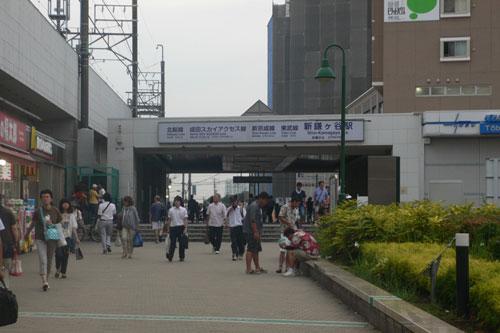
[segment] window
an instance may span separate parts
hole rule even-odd
[[[441,17],[469,17],[471,13],[470,12],[470,0],[442,0],[441,9]]]
[[[470,96],[492,96],[492,85],[452,85],[450,86],[437,86],[427,87],[417,86],[415,90],[416,97],[447,97]]]
[[[470,37],[459,37],[457,38],[441,38],[440,42],[441,44],[440,50],[441,50],[441,62],[458,61],[470,61]]]
[[[430,95],[429,88],[427,87],[416,87],[416,96],[428,96]]]
[[[446,87],[446,95],[449,96],[460,96],[460,86],[450,86]]]
[[[491,96],[492,94],[492,86],[477,86],[476,89],[476,93],[477,95],[486,96]]]
[[[445,94],[445,87],[441,86],[434,86],[436,87],[431,87],[431,95],[434,96],[444,96]]]
[[[469,86],[462,86],[462,95],[465,96],[472,96],[476,94],[476,90],[475,86],[471,85],[467,85]]]

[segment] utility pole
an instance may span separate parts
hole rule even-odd
[[[61,33],[62,29],[61,28],[61,21],[59,15],[56,20],[56,25],[57,31]],[[61,9],[61,0],[57,0],[57,7],[58,15]]]
[[[164,46],[158,43],[157,48],[157,50],[160,46],[162,51],[161,70],[161,113],[160,117],[163,118],[165,117],[165,69],[164,50]]]
[[[80,111],[81,115],[80,119],[81,121],[80,128],[89,128],[89,0],[80,0],[81,8],[80,39],[80,74],[81,82]]]
[[[188,200],[191,196],[192,192],[192,182],[191,173],[189,173],[188,176]]]
[[[213,188],[214,192],[214,196],[217,192],[216,189],[216,179],[214,175],[213,186],[215,187]]]
[[[186,174],[182,173],[182,192],[181,190],[182,196],[183,201],[185,198],[185,175]]]
[[[132,115],[135,119],[138,115],[137,109],[138,103],[138,0],[132,0]]]

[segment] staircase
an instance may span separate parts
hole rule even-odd
[[[205,236],[207,232],[207,228],[205,224],[190,224],[188,227],[188,232],[190,241],[197,242],[202,242],[205,240]],[[280,239],[281,230],[280,225],[276,224],[266,224],[263,231],[262,240],[264,242],[276,242]],[[151,224],[140,224],[139,231],[142,236],[144,241],[154,241],[154,232],[151,228]],[[224,242],[229,242],[230,240],[229,232],[228,228],[224,228],[223,239]],[[304,231],[313,232],[315,227],[311,225],[307,225],[303,226]]]

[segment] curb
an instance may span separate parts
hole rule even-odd
[[[347,305],[355,311],[367,319],[369,323],[378,329],[383,332],[398,332],[435,333],[464,332],[455,327],[403,300],[372,284],[329,262],[323,260],[303,262],[300,269],[303,274],[317,281],[324,288],[340,299]]]

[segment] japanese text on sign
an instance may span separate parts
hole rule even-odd
[[[170,123],[167,122],[159,123],[159,143],[196,143],[219,142],[223,143],[234,142],[323,142],[340,141],[341,135],[341,125],[340,121],[325,120],[313,120],[309,121],[256,121],[248,122],[244,121],[240,122],[233,121],[219,122],[202,122],[184,123],[180,122]],[[350,120],[346,122],[346,141],[364,141],[364,120]]]

